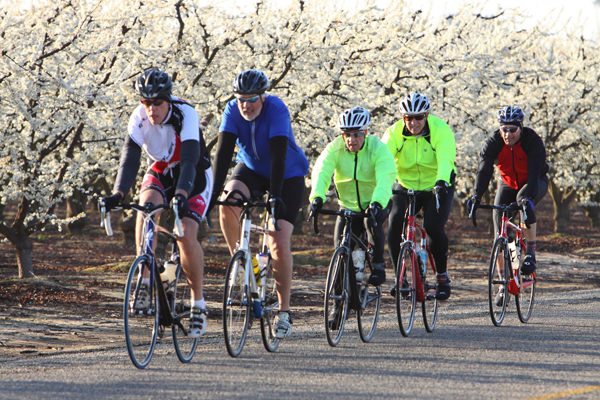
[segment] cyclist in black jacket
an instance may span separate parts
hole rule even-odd
[[[523,126],[524,113],[518,106],[508,106],[501,109],[498,114],[498,119],[500,126],[486,141],[480,154],[480,160],[475,185],[474,194],[467,204],[469,209],[473,206],[477,207],[488,186],[494,172],[493,167],[496,162],[501,177],[495,199],[494,204],[499,205],[506,205],[518,200],[526,200],[526,207],[527,221],[530,227],[522,226],[524,236],[526,240],[526,253],[521,266],[521,273],[530,274],[536,270],[535,252],[536,242],[536,217],[534,209],[534,205],[538,204],[548,191],[548,179],[547,174],[549,167],[546,161],[546,151],[543,141],[534,130]],[[494,209],[494,228],[498,235],[501,220],[501,212]],[[520,215],[523,223],[524,215]]]

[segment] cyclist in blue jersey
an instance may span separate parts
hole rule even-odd
[[[237,189],[248,195],[258,192],[267,193],[276,201],[275,217],[281,230],[270,235],[269,239],[280,309],[276,322],[276,337],[282,339],[291,335],[290,299],[293,259],[291,248],[291,234],[302,200],[305,187],[304,178],[308,171],[308,162],[301,148],[297,146],[293,135],[289,111],[282,100],[265,92],[271,84],[263,71],[251,69],[242,72],[235,77],[233,84],[234,99],[228,102],[223,113],[213,167],[215,183],[211,206],[221,194],[236,144],[239,149],[236,159],[237,164],[225,186],[226,191]],[[222,207],[220,209],[220,219],[221,227],[229,248],[233,254],[239,235],[239,220],[240,208]]]
[[[206,213],[213,186],[213,175],[202,132],[198,114],[192,105],[172,95],[172,80],[166,72],[158,69],[149,69],[142,73],[136,81],[136,91],[142,102],[131,115],[128,126],[128,132],[122,152],[119,168],[112,195],[103,199],[107,211],[116,208],[126,196],[134,183],[141,163],[142,148],[147,154],[150,164],[141,184],[139,203],[164,204],[174,198],[178,199],[178,213],[181,217],[184,235],[177,239],[181,254],[181,264],[190,285],[192,310],[190,321],[189,336],[197,338],[203,334],[207,325],[206,305],[202,289],[203,285],[204,253],[197,239],[198,229]],[[150,279],[149,275],[143,277],[135,309],[148,309]],[[136,242],[140,243],[142,239],[142,219],[139,213],[136,228]]]

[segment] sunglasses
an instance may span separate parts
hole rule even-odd
[[[252,103],[256,102],[259,98],[261,96],[254,96],[256,97],[246,98],[238,97],[237,99],[241,102],[239,103],[243,103],[247,102]]]
[[[414,119],[418,121],[422,121],[425,117],[425,115],[424,114],[421,114],[417,115],[406,115],[403,117],[405,122],[408,122],[413,120]]]
[[[365,136],[365,133],[362,131],[359,131],[355,132],[341,132],[345,139],[346,138],[354,137],[355,138],[361,138]]]
[[[147,99],[143,98],[142,100],[141,98],[141,103],[146,106],[149,107],[153,105],[155,106],[159,106],[163,104],[166,101],[162,99]]]
[[[500,130],[504,133],[516,133],[519,128],[519,127],[514,126],[512,127],[500,127]]]

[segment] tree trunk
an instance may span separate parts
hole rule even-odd
[[[87,196],[79,190],[74,190],[73,196],[67,199],[67,218],[71,218],[85,212],[87,201]],[[77,235],[82,235],[84,229],[87,224],[87,217],[84,216],[79,218],[76,220],[67,224],[67,230],[70,234]]]
[[[549,181],[549,190],[553,201],[554,209],[555,233],[567,233],[567,229],[570,221],[570,204],[576,196],[576,192],[574,188],[563,189],[556,186],[552,180]]]
[[[33,246],[32,242],[29,236],[17,236],[14,244],[17,250],[18,274],[19,278],[30,278],[35,277],[33,270],[32,252]]]
[[[305,186],[305,190],[304,190],[302,203],[295,222],[292,234],[295,235],[299,235],[303,234],[303,227],[308,215],[309,197],[311,188]]]
[[[585,213],[588,218],[589,218],[590,222],[590,226],[593,228],[599,228],[600,226],[600,207],[594,206],[584,206]]]

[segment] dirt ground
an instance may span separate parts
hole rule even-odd
[[[21,357],[124,346],[121,313],[124,284],[129,265],[134,258],[135,249],[123,244],[122,234],[118,232],[109,238],[99,226],[97,212],[90,210],[88,223],[83,236],[72,236],[54,229],[41,232],[34,237],[34,271],[37,278],[18,280],[15,250],[7,243],[0,243],[0,362]],[[571,290],[600,285],[600,233],[590,227],[580,208],[573,210],[569,235],[552,235],[551,205],[547,198],[538,209],[539,221],[538,252],[540,291],[558,287],[562,290]],[[312,234],[312,224],[305,223],[304,234],[293,236],[294,274],[292,289],[292,306],[295,325],[322,318],[322,292],[325,282],[327,265],[332,252],[332,219],[323,219],[320,223],[322,232],[319,237]],[[492,238],[489,234],[485,215],[481,215],[478,227],[474,229],[469,220],[460,217],[456,206],[447,227],[450,244],[449,271],[453,280],[451,302],[478,295],[485,302],[485,274]],[[205,253],[205,293],[209,314],[209,326],[203,342],[219,341],[222,286],[225,270],[229,256],[218,226],[207,230],[202,242]],[[393,312],[392,297],[386,296],[382,312]],[[388,262],[388,280],[383,288],[387,293],[392,284],[391,269]]]

